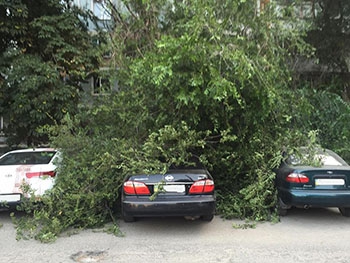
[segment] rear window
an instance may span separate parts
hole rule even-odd
[[[54,151],[41,151],[39,152],[24,152],[10,153],[4,156],[0,159],[0,165],[14,165],[33,164],[31,165],[40,164],[47,164],[51,161],[54,156],[56,152]]]
[[[304,149],[300,150],[302,151],[290,155],[286,161],[289,164],[295,166],[306,165],[310,165],[315,167],[326,166],[346,166],[347,164],[342,158],[333,152],[329,150],[317,150],[313,152],[308,152]]]

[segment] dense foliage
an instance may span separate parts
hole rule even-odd
[[[301,131],[314,130],[318,132],[318,143],[325,147],[332,149],[338,153],[350,163],[349,126],[350,62],[349,64],[350,50],[348,44],[350,40],[350,2],[346,0],[338,0],[334,1],[326,0],[301,1],[296,2],[295,6],[304,12],[304,20],[311,22],[311,26],[305,36],[305,40],[313,46],[315,51],[314,56],[307,60],[300,59],[304,63],[296,63],[293,78],[293,95],[295,100],[299,103],[298,107],[291,111],[294,118],[294,124]],[[299,57],[294,60],[298,61]]]
[[[350,40],[350,2],[346,0],[318,0],[313,2],[314,8],[319,12],[315,14],[315,20],[314,27],[308,32],[307,39],[316,49],[316,56],[320,59],[320,63],[328,66],[334,72],[349,72],[350,65],[349,64],[348,59],[350,52],[350,48],[348,44]]]
[[[67,112],[73,114],[77,112],[77,105],[80,99],[80,87],[79,82],[86,78],[87,73],[98,66],[99,54],[93,46],[85,24],[81,19],[82,12],[62,1],[52,0],[35,1],[27,0],[20,0],[12,1],[0,0],[0,40],[0,70],[1,74],[0,83],[1,87],[0,94],[0,109],[7,125],[5,130],[9,145],[23,143],[29,145],[37,145],[41,143],[48,143],[48,137],[40,131],[46,126],[60,123],[60,121]]]
[[[258,9],[255,0],[227,1],[196,0],[188,1],[174,1],[170,8],[164,0],[146,1],[123,1],[125,8],[113,9],[116,23],[110,37],[112,54],[111,66],[118,69],[115,76],[119,81],[119,91],[109,96],[96,98],[93,104],[79,104],[79,111],[66,114],[61,125],[53,126],[51,130],[52,143],[63,151],[63,160],[55,188],[42,200],[44,205],[40,210],[33,210],[32,203],[25,204],[24,209],[34,211],[30,236],[46,242],[51,241],[64,230],[72,227],[79,228],[99,226],[112,218],[114,223],[111,229],[115,234],[119,233],[115,218],[119,214],[118,199],[123,178],[127,173],[165,171],[171,166],[201,163],[207,167],[214,177],[218,196],[218,213],[227,218],[236,217],[258,220],[269,220],[274,217],[276,196],[272,169],[281,161],[280,152],[284,147],[317,143],[338,150],[342,149],[342,140],[348,137],[348,126],[349,106],[338,97],[327,92],[314,94],[310,87],[291,89],[293,79],[288,67],[295,56],[311,54],[309,46],[303,42],[303,33],[288,14],[287,19],[275,13],[273,8]],[[330,124],[328,118],[337,113],[337,125]],[[21,231],[28,226],[25,222],[20,220],[16,223]]]
[[[317,134],[317,143],[336,152],[348,162],[350,162],[350,144],[348,138],[350,138],[349,130],[350,126],[350,105],[342,99],[340,95],[327,91],[321,91],[310,88],[293,91],[293,95],[298,104],[299,105],[290,107],[291,114],[293,118],[292,122],[293,126],[297,127],[300,132],[306,133],[309,131],[315,131]]]
[[[311,60],[302,60],[294,66],[297,72],[296,80],[300,78],[302,83],[296,81],[298,87],[306,86],[306,89],[310,87],[317,90],[326,90],[341,95],[345,100],[349,101],[350,95],[350,89],[349,85],[350,77],[350,63],[349,59],[350,53],[350,48],[348,43],[350,42],[350,2],[347,0],[318,0],[306,1],[296,1],[295,6],[303,13],[303,21],[310,21],[312,26],[308,31],[304,39],[315,48],[315,57]],[[287,2],[283,0],[279,2]]]

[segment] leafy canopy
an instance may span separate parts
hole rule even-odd
[[[255,0],[235,1],[213,1],[207,0],[175,1],[169,9],[162,1],[147,1],[123,1],[128,12],[115,12],[117,22],[111,38],[112,42],[113,66],[118,66],[119,92],[110,96],[97,99],[94,104],[83,108],[75,115],[66,115],[65,122],[55,130],[53,143],[64,151],[63,162],[56,186],[44,201],[46,205],[35,218],[45,228],[38,228],[35,237],[44,240],[48,232],[53,238],[69,227],[91,227],[102,224],[110,217],[114,218],[113,211],[119,212],[117,202],[121,184],[126,174],[142,171],[146,173],[163,172],[172,165],[179,166],[200,162],[210,170],[215,179],[218,195],[218,212],[226,217],[245,217],[257,220],[272,219],[276,201],[273,168],[280,162],[280,149],[303,136],[292,128],[289,104],[293,94],[286,92],[291,78],[287,66],[291,54],[308,50],[300,34],[299,28],[288,26],[278,18],[272,7],[258,11]],[[51,224],[46,218],[54,218]]]
[[[0,35],[1,40],[0,47],[0,71],[3,78],[1,82],[0,99],[1,112],[8,124],[6,134],[10,139],[10,143],[17,144],[23,142],[30,146],[48,142],[48,138],[40,132],[44,126],[58,124],[66,113],[76,113],[80,95],[80,87],[79,82],[85,78],[88,72],[95,68],[99,61],[99,53],[92,45],[90,36],[85,25],[81,19],[85,15],[79,10],[69,6],[67,2],[56,0],[40,0],[36,1],[24,0],[9,1],[1,0],[0,5],[1,19]]]

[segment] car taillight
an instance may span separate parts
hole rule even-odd
[[[298,183],[305,184],[309,182],[309,178],[305,175],[297,173],[293,173],[289,174],[286,178],[286,181],[292,183]]]
[[[196,181],[191,187],[189,191],[190,194],[198,194],[209,193],[214,191],[214,181],[209,179],[204,180]]]
[[[27,172],[26,175],[27,178],[40,177],[47,176],[51,177],[55,177],[56,173],[55,171],[47,171],[43,172]]]
[[[150,195],[150,192],[148,188],[145,184],[141,182],[128,181],[123,184],[123,189],[126,194],[137,195]]]

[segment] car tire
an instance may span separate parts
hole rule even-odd
[[[286,206],[281,199],[280,197],[278,200],[277,208],[277,212],[279,216],[286,216],[288,211],[288,208],[287,210]]]
[[[348,207],[339,207],[339,210],[342,215],[346,217],[350,217],[350,208]]]
[[[124,222],[129,223],[131,222],[135,222],[136,221],[135,217],[123,215],[123,218]]]
[[[278,215],[281,216],[286,216],[288,212],[287,209],[284,209],[279,207],[278,210]]]
[[[121,211],[122,217],[124,221],[124,222],[128,223],[137,221],[136,220],[135,217],[131,216],[128,215],[124,213],[124,209],[122,204],[121,209]]]
[[[215,215],[204,215],[200,218],[204,221],[209,222],[213,220],[214,216]]]

